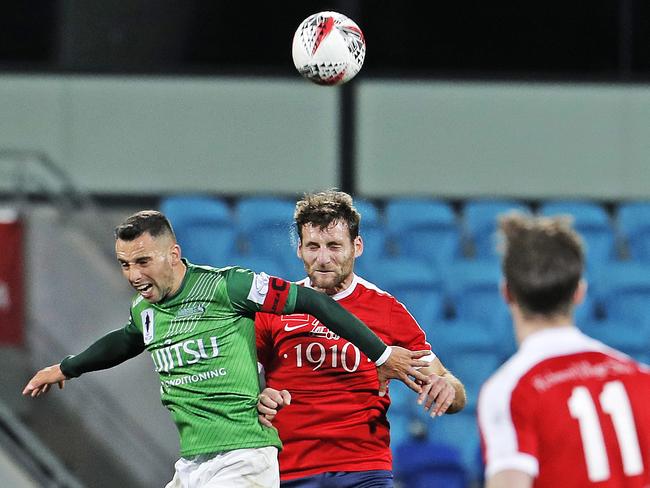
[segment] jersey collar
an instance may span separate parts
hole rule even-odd
[[[566,325],[544,328],[530,334],[521,344],[520,349],[535,350],[550,345],[565,342],[571,338],[577,337],[582,335],[581,331],[578,328],[571,324],[566,324]]]
[[[351,295],[355,291],[356,287],[359,282],[359,277],[355,274],[353,274],[353,279],[350,285],[345,289],[331,296],[334,300],[338,301],[347,297]],[[309,277],[307,277],[297,283],[301,285],[313,289],[310,282]]]

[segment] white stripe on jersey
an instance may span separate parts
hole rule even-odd
[[[540,362],[549,358],[590,351],[596,351],[619,357],[623,354],[598,341],[587,336],[571,325],[540,330],[526,338],[516,353],[493,374],[483,386],[480,392],[478,402],[478,421],[485,443],[487,464],[485,473],[486,477],[506,469],[515,469],[520,470],[534,477],[538,475],[539,469],[538,460],[532,456],[518,452],[517,437],[511,416],[510,403],[512,393],[522,377],[533,367]]]

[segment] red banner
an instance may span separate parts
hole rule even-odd
[[[24,310],[24,299],[23,276],[24,269],[23,226],[21,221],[0,222],[0,344],[21,345],[23,340]]]

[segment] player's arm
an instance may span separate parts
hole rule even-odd
[[[446,369],[439,359],[435,357],[429,366],[420,369],[420,372],[430,377],[430,383],[422,385],[422,391],[418,396],[417,403],[424,406],[425,410],[429,411],[432,417],[441,415],[445,413],[451,414],[456,413],[463,409],[466,404],[466,394],[464,386],[459,379],[454,376],[450,371]]]
[[[22,393],[34,397],[47,393],[51,385],[56,384],[63,389],[65,380],[79,376],[84,373],[113,367],[141,353],[144,349],[142,335],[133,331],[127,327],[110,332],[96,341],[83,352],[75,356],[69,356],[59,363],[42,369],[28,382]]]
[[[465,389],[460,380],[448,371],[433,351],[423,359],[429,362],[427,366],[419,370],[430,378],[430,383],[422,385],[422,391],[417,398],[417,403],[424,406],[425,410],[429,411],[432,417],[446,413],[456,413],[464,408],[466,401]],[[409,349],[419,349],[432,348],[427,341],[425,333],[411,313],[407,310],[405,306],[397,301],[392,300],[388,318],[391,332],[391,337],[394,342]]]
[[[533,485],[533,477],[529,474],[516,470],[509,469],[498,472],[488,478],[485,485],[486,488],[531,488]]]

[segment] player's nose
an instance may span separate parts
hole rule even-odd
[[[326,264],[330,262],[331,258],[330,254],[327,249],[320,249],[317,255],[317,262],[320,264]]]
[[[133,266],[129,267],[129,268],[127,277],[130,282],[133,283],[137,282],[141,277],[142,276],[140,270],[136,268],[138,267]]]

